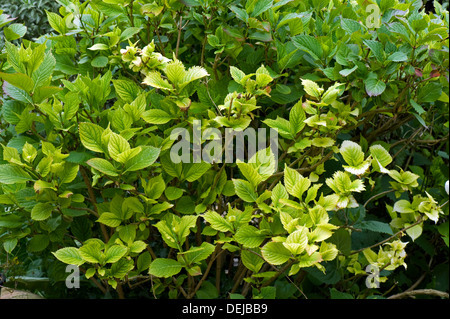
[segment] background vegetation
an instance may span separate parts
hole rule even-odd
[[[405,297],[409,292],[423,298],[448,297],[448,191],[444,185],[448,178],[448,45],[449,15],[446,4],[406,0],[349,1],[331,0],[257,0],[251,1],[173,0],[58,0],[58,11],[42,0],[26,27],[13,18],[29,12],[2,1],[0,27],[3,31],[0,60],[1,97],[0,130],[0,263],[10,285],[21,283],[46,297],[89,298],[370,298]],[[192,130],[194,120],[201,120],[202,128],[218,128],[224,137],[225,128],[277,128],[280,136],[278,161],[267,151],[258,152],[256,163],[174,164],[169,158],[171,130],[180,127]],[[66,264],[80,265],[82,278],[80,290],[66,288]],[[379,286],[370,284],[369,264],[380,271]],[[380,9],[381,22],[377,17],[368,5]],[[212,138],[204,136],[201,143],[206,146]],[[39,12],[45,7],[45,20]]]

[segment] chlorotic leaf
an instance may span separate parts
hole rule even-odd
[[[288,249],[284,247],[283,243],[279,242],[268,242],[261,250],[261,252],[264,259],[269,263],[273,265],[280,265],[284,263],[290,259],[291,258],[291,254],[289,250]]]
[[[78,249],[74,247],[67,247],[60,249],[55,252],[53,252],[53,255],[59,260],[64,263],[69,264],[80,266],[81,265],[85,262],[80,253]]]
[[[181,271],[182,267],[180,263],[172,259],[164,258],[157,258],[150,264],[149,273],[154,276],[166,278],[171,277],[177,274]]]

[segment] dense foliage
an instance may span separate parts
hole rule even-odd
[[[52,31],[51,27],[46,17],[46,11],[55,12],[59,9],[60,4],[58,2],[51,0],[3,0],[1,6],[4,14],[14,18],[14,22],[6,28],[6,32],[0,33],[9,41],[19,39],[20,37],[24,37],[28,39],[38,38]],[[4,39],[0,40],[0,45],[4,46]]]
[[[45,12],[53,32],[34,41],[21,39],[27,31],[5,14],[0,15],[5,40],[0,57],[1,102],[0,125],[0,264],[10,281],[26,278],[48,278],[46,285],[35,288],[46,297],[253,298],[382,298],[427,287],[428,298],[448,292],[448,187],[448,119],[449,11],[435,0],[432,12],[426,11],[422,1],[264,0],[241,1],[185,0],[58,0],[59,12]],[[170,137],[174,130],[184,128],[194,137],[196,126],[219,134],[202,133],[198,141],[203,151],[210,154],[212,142],[225,142],[226,129],[277,128],[279,149],[263,148],[243,162],[225,162],[214,147],[213,161],[174,162],[169,153],[179,143]],[[66,288],[67,264],[79,266],[82,276],[80,289]]]

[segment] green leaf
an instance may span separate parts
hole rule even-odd
[[[406,171],[404,171],[398,172],[394,170],[390,170],[388,175],[398,182],[405,185],[409,185],[413,187],[417,187],[418,185],[417,180],[420,176],[416,174]]]
[[[154,276],[166,278],[171,277],[177,274],[181,271],[182,267],[180,263],[172,259],[162,258],[156,258],[151,264],[149,269],[149,273]]]
[[[247,1],[246,6],[246,12],[252,17],[257,17],[263,13],[271,8],[273,3],[273,0],[250,0],[252,1]]]
[[[29,93],[33,90],[34,86],[34,82],[28,75],[21,73],[6,73],[0,72],[0,78],[5,81],[12,85]]]
[[[64,263],[74,265],[80,266],[81,265],[85,262],[82,257],[78,249],[74,247],[66,247],[51,253],[59,260]]]
[[[283,26],[284,25],[288,24],[293,21],[295,20],[299,20],[298,21],[303,28],[303,23],[301,23],[301,18],[305,16],[305,14],[303,13],[297,13],[293,12],[285,15],[283,17],[278,23],[276,28],[277,30]]]
[[[406,232],[411,238],[414,241],[419,237],[421,236],[423,229],[423,223],[419,224],[407,229]],[[403,226],[407,227],[411,225],[405,223],[406,224]]]
[[[169,175],[173,177],[176,177],[180,179],[182,174],[183,165],[180,161],[180,163],[175,163],[171,160],[170,155],[171,154],[167,153],[162,156],[161,157],[160,161],[164,171]]]
[[[215,249],[215,246],[209,243],[205,242],[204,242],[198,247],[192,247],[188,250],[187,251],[182,253],[178,253],[178,256],[183,256],[186,260],[186,264],[189,265],[193,264],[198,263],[207,258],[212,254]]]
[[[244,225],[240,227],[239,228],[234,237],[237,242],[248,248],[254,248],[259,246],[264,240],[266,236],[259,231],[256,227],[249,225]]]
[[[219,298],[219,294],[217,289],[216,286],[206,279],[202,284],[200,289],[195,294],[197,299],[215,299]]]
[[[230,66],[230,74],[234,81],[235,81],[240,84],[242,84],[241,82],[244,78],[245,77],[245,73],[236,67],[234,66]]]
[[[113,245],[107,249],[105,253],[105,263],[111,263],[113,264],[119,261],[127,252],[127,248],[123,246],[119,245]]]
[[[346,140],[342,142],[340,149],[340,153],[343,157],[345,161],[349,166],[356,167],[361,164],[364,160],[364,154],[360,145],[356,143],[349,140]]]
[[[104,153],[102,142],[102,136],[104,129],[96,124],[85,122],[79,123],[79,129],[80,139],[84,147],[92,151],[97,152]]]
[[[306,118],[305,112],[302,106],[302,102],[297,102],[292,108],[289,114],[290,131],[293,137],[294,137],[303,129],[305,125],[304,121]]]
[[[130,252],[133,253],[141,253],[147,246],[148,245],[144,242],[139,240],[134,242],[133,242],[130,247]]]
[[[269,71],[262,65],[262,66],[257,69],[256,72],[256,82],[259,87],[264,87],[268,85],[273,79],[270,75]]]
[[[378,61],[383,62],[385,58],[384,55],[384,49],[382,43],[374,40],[363,40],[363,42],[371,51]]]
[[[134,264],[133,260],[121,259],[120,260],[112,265],[110,275],[116,277],[114,278],[122,279],[132,270],[134,269]]]
[[[342,254],[346,255],[350,254],[351,250],[351,236],[349,233],[346,229],[341,228],[337,230],[333,233],[333,234],[329,241],[334,244],[335,244],[337,248]]]
[[[442,86],[440,83],[436,82],[432,82],[427,84],[423,87],[419,89],[417,96],[417,101],[418,103],[429,102],[434,102],[439,99],[442,94]]]
[[[315,61],[320,60],[323,56],[323,51],[322,47],[320,43],[315,37],[308,35],[298,35],[293,38],[293,42],[296,47],[305,52],[309,54]]]
[[[355,71],[355,70],[359,67],[355,65],[353,68],[349,69],[341,69],[343,70],[339,71],[339,74],[343,76],[344,77],[346,77]]]
[[[219,116],[214,119],[218,124],[219,124],[226,127],[230,127],[238,131],[244,130],[245,129],[250,125],[251,119],[248,117],[242,117],[238,119],[237,118],[233,118],[229,119],[225,116]]]
[[[312,182],[307,178],[303,177],[300,173],[293,169],[288,167],[285,163],[284,178],[284,184],[289,194],[296,197],[301,200],[303,193],[308,190]]]
[[[167,202],[164,202],[160,204],[156,204],[152,206],[149,213],[150,215],[155,214],[155,215],[160,213],[174,206],[171,204]]]
[[[39,103],[48,98],[61,91],[62,91],[62,88],[53,86],[43,86],[36,89],[35,88],[35,92],[33,96],[33,101],[34,99],[35,103]]]
[[[33,236],[27,245],[27,250],[31,252],[38,252],[42,251],[49,245],[50,241],[49,236],[43,234],[39,234],[34,236]]]
[[[3,29],[3,31],[5,38],[9,41],[17,40],[25,35],[27,31],[27,27],[22,24],[18,23],[14,23]]]
[[[0,167],[0,183],[5,184],[9,184],[24,183],[28,181],[32,180],[31,176],[21,168],[19,166],[8,164],[1,164]]]
[[[37,69],[32,74],[32,79],[34,82],[35,88],[44,85],[51,76],[56,65],[56,61],[50,51],[46,53],[45,52],[44,58],[42,62]]]
[[[152,146],[142,146],[141,148],[141,152],[129,160],[125,162],[125,172],[132,171],[137,171],[145,168],[151,165],[155,162],[158,157],[160,153],[160,149]]]
[[[285,138],[292,139],[296,138],[295,137],[292,133],[295,129],[291,127],[291,123],[285,119],[281,117],[277,116],[276,120],[270,119],[266,119],[262,121],[262,122],[272,128],[275,128],[280,135]]]
[[[240,171],[244,176],[251,184],[254,188],[260,184],[263,180],[263,178],[253,166],[253,165],[246,163],[237,163],[237,165]]]
[[[151,86],[155,88],[171,91],[174,90],[173,86],[166,80],[162,78],[161,74],[157,71],[153,71],[148,73],[143,82],[145,84]]]
[[[169,247],[179,249],[179,244],[178,239],[175,233],[174,232],[174,227],[166,222],[166,220],[162,220],[155,224],[155,226],[161,234],[164,241]]]
[[[262,255],[265,260],[269,263],[273,265],[280,265],[286,262],[291,258],[291,254],[289,250],[284,247],[283,243],[279,242],[268,242],[261,250]]]
[[[143,181],[143,185],[146,196],[147,196],[151,199],[158,199],[162,194],[166,188],[166,186],[164,180],[161,175],[159,175],[150,179],[149,179],[148,183],[144,184],[145,180]]]
[[[61,173],[57,175],[60,177],[60,185],[64,184],[65,183],[69,183],[73,181],[76,177],[78,173],[79,169],[79,165],[71,163],[64,163],[64,167]]]
[[[84,245],[78,249],[79,252],[81,256],[86,262],[93,263],[100,263],[102,259],[102,253],[99,246],[96,242],[91,242]]]
[[[102,68],[108,65],[109,60],[108,59],[106,56],[101,56],[101,55],[96,57],[91,61],[91,65],[94,67],[98,68]]]
[[[379,80],[376,74],[372,72],[371,72],[364,82],[366,91],[369,96],[378,96],[382,94],[385,90],[386,89],[386,85],[383,81]]]
[[[182,245],[186,239],[190,232],[190,229],[195,227],[198,216],[192,215],[186,215],[188,216],[183,216],[180,221],[176,230],[176,234],[180,245]]]
[[[130,150],[130,146],[127,140],[120,135],[115,133],[110,133],[109,137],[108,148],[108,152],[111,157],[115,160],[119,162],[124,163],[120,160],[119,155]]]
[[[383,169],[392,162],[392,158],[388,151],[382,146],[380,145],[372,145],[369,150],[373,159],[372,164],[374,166],[375,170],[386,173]]]
[[[349,33],[349,34],[353,34],[354,32],[361,31],[361,24],[354,20],[345,18],[342,18],[341,21],[341,25],[342,29]]]
[[[180,188],[170,186],[166,189],[165,189],[164,193],[166,197],[169,201],[175,200],[179,198],[183,195],[184,190]]]
[[[393,210],[394,212],[405,213],[414,213],[415,211],[416,210],[412,207],[411,203],[406,200],[398,200],[394,205]]]
[[[13,21],[17,18],[11,18],[9,15],[5,14],[0,14],[0,28],[1,28],[6,25],[12,21]]]
[[[112,80],[115,90],[116,94],[123,100],[127,103],[132,103],[137,97],[140,93],[140,89],[137,85],[137,84],[130,80]]]
[[[21,60],[19,52],[19,50],[15,45],[10,43],[11,42],[6,41],[5,44],[7,55],[7,60],[9,64],[13,67],[16,72],[27,74],[27,71],[24,64]]]
[[[18,239],[16,238],[12,238],[4,241],[3,244],[4,249],[7,253],[11,253],[17,245],[18,241]]]
[[[246,250],[242,250],[241,253],[242,262],[246,268],[247,267],[250,270],[255,273],[258,273],[264,263],[264,260],[256,254],[250,251]]]
[[[129,39],[130,38],[136,34],[139,33],[142,28],[136,27],[130,27],[124,30],[123,30],[120,36],[120,40],[118,41],[122,42]]]
[[[301,228],[293,232],[287,237],[286,241],[282,243],[286,249],[288,249],[292,254],[297,255],[302,253],[305,249],[308,243],[308,229],[305,227],[301,227]]]
[[[210,169],[211,165],[211,164],[204,162],[200,162],[202,163],[192,163],[194,164],[183,166],[188,168],[187,172],[183,172],[184,176],[184,177],[188,182],[192,182],[198,179],[202,176]]]
[[[421,105],[420,105],[412,99],[410,99],[410,102],[414,109],[419,115],[425,113],[425,111],[422,107]]]
[[[141,254],[140,254],[137,260],[137,268],[138,272],[143,272],[143,271],[148,269],[150,265],[152,259],[150,254],[148,251]]]
[[[104,214],[103,212],[97,220],[97,222],[99,222],[110,227],[116,228],[115,227],[119,226],[122,220],[116,214],[108,212],[105,212]]]
[[[254,202],[257,200],[258,196],[253,187],[249,182],[239,179],[233,179],[233,182],[235,189],[236,194],[243,200],[246,202]]]
[[[119,231],[119,236],[121,240],[128,244],[132,244],[135,239],[136,235],[136,225],[128,225],[121,227]]]
[[[233,232],[233,227],[231,223],[216,212],[212,211],[207,211],[203,216],[204,219],[210,224],[212,228],[221,232],[229,232],[227,231]]]
[[[190,68],[189,68],[185,74],[184,75],[181,81],[180,89],[184,87],[186,85],[198,79],[205,77],[209,75],[207,71],[203,68],[198,66],[194,66]]]
[[[148,123],[153,124],[165,124],[173,119],[175,119],[175,117],[162,110],[158,109],[153,109],[146,111],[141,115],[142,119]]]
[[[89,160],[88,159],[87,164],[99,171],[107,175],[112,176],[117,176],[119,175],[116,169],[111,162],[108,161],[102,158],[93,158]]]
[[[393,235],[392,229],[389,225],[389,224],[377,221],[369,220],[371,221],[363,221],[354,226],[358,228],[369,230],[375,232],[389,234],[389,235]]]
[[[98,43],[86,49],[94,51],[103,50],[108,50],[110,47],[107,45],[103,43]]]
[[[54,30],[61,34],[63,34],[66,32],[65,23],[63,20],[63,18],[57,14],[53,12],[50,12],[46,10],[45,11],[47,15],[47,18],[50,25]]]
[[[74,75],[80,73],[79,69],[69,55],[54,55],[56,61],[55,70],[56,70],[60,71],[68,75]]]
[[[272,190],[271,198],[274,206],[277,207],[282,206],[282,204],[280,205],[278,204],[280,199],[288,199],[289,197],[289,195],[282,183],[278,183]]]
[[[352,182],[348,172],[338,171],[334,173],[332,178],[327,178],[326,183],[332,190],[338,194],[346,194],[350,192],[360,192],[366,189],[362,181],[358,179]]]
[[[164,71],[167,77],[170,82],[176,85],[181,84],[184,76],[185,76],[186,72],[185,68],[182,62],[176,59],[168,63],[165,68]]]
[[[311,143],[313,146],[325,148],[333,146],[335,144],[335,140],[329,137],[323,137],[319,138],[315,138],[311,140]]]
[[[27,104],[33,104],[33,101],[30,95],[25,91],[13,85],[8,82],[4,81],[3,84],[3,89],[4,93],[13,99]]]
[[[318,84],[310,80],[305,79],[301,79],[303,87],[307,94],[314,97],[318,99],[320,98],[324,90],[324,89],[319,87]]]
[[[355,299],[352,295],[348,293],[342,292],[339,291],[334,288],[330,288],[330,293],[331,299]]]
[[[402,51],[398,51],[393,53],[387,58],[388,61],[399,62],[404,62],[408,60],[408,56],[403,52]]]

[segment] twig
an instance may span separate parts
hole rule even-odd
[[[80,166],[80,171],[84,181],[88,189],[89,198],[94,208],[93,212],[94,212],[96,217],[98,218],[99,217],[95,195],[89,178],[85,169],[83,166]],[[107,243],[109,241],[109,237],[104,224],[100,223],[101,230],[104,238]]]
[[[182,15],[180,12],[180,20],[178,26],[178,32],[176,46],[175,54],[176,58],[178,58],[179,46],[180,46],[181,32],[183,28],[182,25]]]
[[[189,299],[189,296],[188,295],[181,285],[178,288],[179,290],[183,295],[186,299]],[[175,277],[172,277],[172,280],[175,285],[177,285],[177,283]]]
[[[375,195],[370,198],[365,202],[364,207],[365,209],[369,202],[370,202],[374,199],[381,196],[389,193],[395,191],[394,189],[390,189],[392,190],[385,191]]]
[[[195,288],[190,294],[186,296],[186,299],[191,299],[200,288],[202,284],[206,279],[212,266],[212,265],[218,256],[226,250],[221,250],[219,253],[219,251],[222,245],[220,244],[218,244],[215,249],[206,269],[205,272]]]
[[[351,255],[364,251],[364,250],[373,248],[383,244],[396,237],[400,234],[409,229],[423,222],[423,218],[419,218],[416,222],[402,229],[393,235],[384,240],[380,242],[365,248],[360,249],[352,252],[349,254]]]
[[[296,169],[296,171],[302,174],[302,173],[306,173],[314,171],[317,167],[325,162],[329,159],[331,158],[334,153],[334,151],[330,151],[329,153],[318,162],[313,165],[308,167],[300,168]],[[283,176],[284,174],[284,170],[283,172],[279,172],[272,175],[271,177],[276,177]]]
[[[435,296],[447,299],[449,299],[449,295],[448,293],[433,289],[417,289],[419,290],[415,290],[407,291],[393,295],[387,298],[388,299],[394,299],[413,298],[418,295],[426,295]]]

